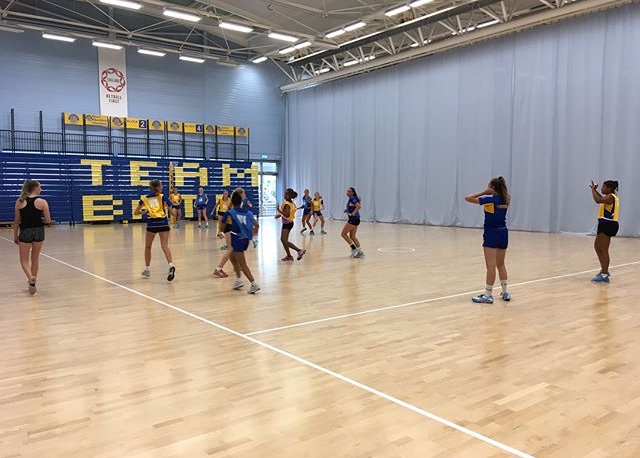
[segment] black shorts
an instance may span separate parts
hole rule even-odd
[[[292,230],[294,226],[294,223],[292,222],[288,223],[283,223],[282,228],[284,230]]]
[[[170,231],[170,227],[168,226],[162,226],[150,227],[148,226],[146,230],[148,232],[156,234],[157,233],[166,232]]]
[[[225,226],[223,230],[223,234],[224,232],[225,234],[231,232],[232,225],[230,224],[225,224]]]
[[[45,227],[32,227],[30,228],[20,228],[19,237],[19,242],[24,243],[43,242],[45,238]]]
[[[619,228],[619,223],[615,221],[603,220],[599,220],[597,231],[597,235],[602,233],[610,237],[614,237],[617,235]]]
[[[223,217],[225,214],[225,212],[218,211],[217,214],[219,217]]]
[[[349,216],[348,220],[348,224],[355,226],[359,226],[360,222],[360,217]]]

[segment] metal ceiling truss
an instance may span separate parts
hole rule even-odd
[[[555,22],[575,16],[635,2],[639,0],[482,0],[468,3],[423,18],[411,20],[386,30],[345,43],[336,49],[319,51],[288,62],[291,68],[299,68],[297,81],[280,87],[283,93],[315,86],[319,84],[437,53],[538,26]],[[359,64],[348,64],[358,58]]]

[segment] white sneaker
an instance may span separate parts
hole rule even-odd
[[[254,294],[261,290],[261,287],[255,282],[251,284],[250,288],[247,293],[250,294]]]
[[[237,289],[236,290],[243,288],[241,287],[244,287],[244,283],[241,278],[240,280],[239,278],[234,281],[233,289]]]
[[[29,284],[28,290],[30,295],[35,295],[37,291],[36,282],[37,281],[35,277],[27,283]]]
[[[359,246],[356,250],[357,254],[353,257],[357,258],[364,257],[364,255],[365,255],[363,251]]]
[[[151,277],[151,273],[149,269],[144,269],[142,273],[141,272],[142,277],[146,278],[150,278]]]
[[[357,249],[352,249],[350,255],[350,257],[355,258],[358,252]]]

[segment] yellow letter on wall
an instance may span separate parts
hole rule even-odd
[[[111,160],[101,160],[85,159],[81,159],[81,165],[90,165],[91,169],[92,186],[102,186],[103,182],[102,166],[111,166]]]
[[[121,215],[123,214],[122,210],[114,210],[114,205],[122,206],[122,201],[120,200],[113,201],[113,195],[82,195],[83,209],[83,221],[91,222],[94,221],[114,221],[114,215]],[[97,211],[109,211],[111,214],[96,215]],[[107,202],[102,204],[97,204],[98,201]]]
[[[208,172],[207,168],[203,167],[199,167],[199,163],[183,163],[180,167],[176,166],[174,171],[175,175],[175,186],[180,187],[184,186],[185,178],[190,177],[195,178],[199,178],[199,185],[204,187],[208,185]],[[185,170],[187,169],[196,169],[194,170]]]
[[[132,186],[149,186],[150,177],[149,175],[150,171],[146,170],[141,170],[141,167],[157,167],[157,162],[145,161],[130,161],[130,178]]]
[[[183,193],[182,197],[184,202],[184,215],[182,215],[186,218],[192,218],[194,215],[194,208],[193,204],[196,199],[196,195],[184,195]]]

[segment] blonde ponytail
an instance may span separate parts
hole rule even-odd
[[[39,182],[35,180],[26,180],[23,184],[21,192],[19,199],[22,202],[26,202],[27,198],[36,188],[40,186]]]

